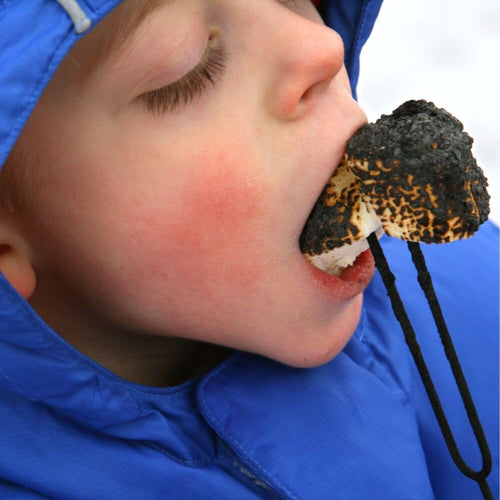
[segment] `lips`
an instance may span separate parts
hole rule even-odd
[[[375,266],[374,259],[369,249],[360,254],[356,259],[353,265],[348,267],[341,272],[340,276],[333,276],[308,263],[304,260],[304,265],[312,278],[328,298],[336,301],[345,302],[353,299],[361,293],[369,284],[375,272]]]
[[[305,255],[306,259],[307,260],[316,267],[329,274],[335,276],[342,276],[344,271],[354,264],[359,255],[369,248],[368,242],[366,237],[351,244],[347,244],[342,247],[314,256]]]
[[[341,214],[346,214],[337,203],[332,204],[327,201],[332,198],[332,188],[335,184],[332,179],[343,177],[343,170],[340,165],[335,167],[329,181],[316,201],[302,231],[299,241],[302,254],[305,258],[303,262],[312,278],[327,296],[331,299],[345,302],[353,299],[367,287],[375,272],[375,264],[366,239],[369,234],[379,228],[379,224],[368,226],[361,231],[351,229],[350,234],[356,233],[360,238],[352,238],[351,243],[336,246],[332,249],[328,247],[332,240],[340,241],[339,234],[344,233],[344,241],[349,233],[346,229]],[[344,192],[344,198],[347,196],[348,190],[339,189]],[[344,207],[349,204],[344,199]]]

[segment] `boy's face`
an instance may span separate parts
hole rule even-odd
[[[299,251],[299,236],[313,206],[343,154],[346,141],[364,122],[366,117],[351,97],[343,60],[343,45],[338,35],[324,25],[310,0],[283,1],[269,0],[169,0],[143,22],[121,51],[80,85],[79,69],[95,56],[109,19],[134,6],[128,0],[78,43],[67,56],[41,98],[26,127],[35,149],[42,184],[34,199],[41,209],[25,221],[38,285],[32,300],[35,308],[62,332],[69,324],[72,329],[182,337],[255,352],[295,366],[315,366],[330,360],[345,345],[358,323],[362,298],[360,285],[345,283],[325,285]],[[175,82],[195,68],[207,50],[214,85],[201,76],[188,81],[193,99],[184,103],[184,89],[172,85],[164,103],[181,98],[161,114],[150,110],[143,95]]]

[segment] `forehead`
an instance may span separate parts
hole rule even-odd
[[[68,55],[69,60],[79,67],[82,79],[84,79],[96,71],[108,60],[112,58],[130,39],[144,20],[162,7],[175,2],[175,0],[126,0],[120,4],[91,31],[75,44]]]

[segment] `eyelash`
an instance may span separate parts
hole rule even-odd
[[[164,87],[143,94],[140,98],[147,106],[150,111],[159,116],[177,109],[190,103],[197,97],[203,94],[210,82],[215,87],[217,77],[221,76],[226,64],[226,53],[221,45],[213,46],[209,43],[205,52],[201,60],[195,68],[187,74],[178,80]]]

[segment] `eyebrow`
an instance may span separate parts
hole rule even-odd
[[[126,0],[120,4],[105,18],[101,22],[95,29],[95,33],[90,32],[87,36],[92,37],[90,51],[94,56],[82,67],[82,80],[86,80],[120,52],[120,51],[133,36],[143,22],[155,12],[165,5],[172,2],[172,0]]]

